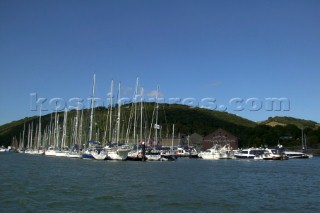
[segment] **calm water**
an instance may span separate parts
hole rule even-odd
[[[180,159],[174,162],[120,162],[85,160],[7,153],[0,153],[0,212],[298,212],[320,212],[320,158],[280,161],[227,160],[211,161],[196,159]]]

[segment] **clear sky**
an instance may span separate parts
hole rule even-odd
[[[137,76],[144,88],[146,99],[159,85],[162,97],[168,102],[173,102],[173,98],[192,100],[189,105],[201,105],[226,111],[254,121],[264,120],[271,116],[290,116],[320,122],[320,1],[316,0],[92,0],[0,0],[0,95],[1,99],[0,112],[0,125],[22,118],[40,114],[31,109],[34,97],[30,93],[36,93],[38,98],[59,98],[66,100],[76,97],[86,98],[90,96],[93,73],[96,73],[96,96],[105,99],[109,90],[112,78],[116,85],[121,81],[123,97],[132,97]],[[286,105],[281,111],[269,110],[267,98],[285,98],[285,105],[290,103],[290,110]],[[263,105],[259,111],[257,105],[252,105],[252,101]],[[207,102],[214,99],[214,103]]]

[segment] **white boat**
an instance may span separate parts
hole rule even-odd
[[[94,159],[99,160],[103,160],[107,159],[108,153],[105,149],[95,149],[95,150],[91,152],[91,156],[92,155]]]
[[[32,154],[33,150],[34,149],[27,148],[24,153],[27,154]]]
[[[148,161],[158,161],[161,159],[161,155],[160,151],[156,150],[155,145],[158,144],[158,131],[160,131],[162,125],[158,124],[158,110],[159,108],[158,97],[160,93],[159,92],[159,87],[158,85],[155,100],[154,113],[155,111],[155,123],[152,125],[154,130],[154,140],[151,140],[151,134],[149,134],[149,141],[152,141],[153,143],[153,148],[152,148],[146,152],[145,156]]]
[[[64,116],[63,127],[63,131],[61,145],[61,149],[56,151],[56,156],[59,157],[66,157],[68,156],[70,151],[68,146],[66,146],[66,140],[67,128],[66,130],[67,126],[67,107],[65,107]]]
[[[86,149],[85,150],[82,154],[82,158],[85,159],[94,159],[94,157],[92,155],[93,150],[90,148]]]
[[[3,146],[0,147],[0,152],[6,152],[7,149]]]
[[[67,157],[69,154],[69,147],[65,146],[60,150],[56,150],[56,156],[59,157]]]
[[[55,147],[51,146],[49,146],[47,150],[46,150],[44,154],[47,156],[56,156],[56,151],[57,151]]]
[[[29,149],[31,148],[27,149],[23,152],[26,154],[35,155],[42,155],[46,152],[42,149],[37,149],[39,150]]]
[[[149,161],[159,161],[161,158],[162,157],[160,151],[154,150],[149,150],[146,154],[146,160]]]
[[[205,150],[207,151],[201,152],[199,153],[199,157],[201,157],[203,159],[217,160],[222,159],[232,159],[232,152],[229,147],[230,146],[226,146],[228,145],[222,147],[218,145],[214,145],[212,148]]]
[[[39,150],[34,150],[33,154],[38,155],[44,155],[45,151],[42,149],[37,149]]]
[[[212,159],[218,160],[220,156],[220,154],[216,148],[216,146],[213,146],[213,147],[204,151],[199,153],[199,157],[201,157],[203,159],[207,159],[214,160]]]
[[[195,149],[197,148],[192,147],[190,151],[190,155],[189,158],[198,158],[199,156],[199,154],[197,150]]]
[[[314,157],[312,156],[314,155],[304,153],[302,152],[293,151],[285,150],[284,153],[289,159],[306,159]]]
[[[250,148],[248,149],[239,150],[236,154],[235,152],[234,156],[238,159],[250,159],[261,160],[263,159],[262,156],[264,152],[264,149],[260,148]]]
[[[119,144],[120,140],[120,130],[121,112],[121,92],[120,94],[121,89],[121,85],[119,82],[118,93],[118,108],[116,126],[116,143],[114,143],[114,146],[106,146],[105,149],[108,153],[107,159],[112,160],[126,160],[128,156],[128,153],[132,150],[126,145],[121,145]]]
[[[263,160],[284,160],[288,159],[288,158],[285,153],[283,153],[280,149],[274,148],[266,148],[264,151],[264,153],[262,155]]]
[[[126,160],[128,156],[128,153],[132,150],[125,145],[121,146],[111,147],[108,146],[104,148],[106,149],[108,154],[107,155],[107,159],[112,160]]]
[[[67,156],[69,158],[76,158],[81,159],[82,157],[82,153],[76,151],[72,151],[68,153]]]
[[[128,152],[124,152],[119,150],[110,150],[112,151],[108,151],[108,154],[107,159],[112,160],[126,160],[128,156],[127,154],[129,151]]]
[[[305,134],[304,133],[303,128],[302,131],[302,135],[301,139],[302,145],[302,152],[297,151],[293,151],[285,150],[284,152],[288,157],[290,159],[306,159],[314,157],[312,156],[314,155],[310,154],[305,153],[305,152],[307,148],[307,138]]]
[[[127,160],[136,161],[141,161],[142,159],[142,151],[140,150],[131,150],[128,154]]]
[[[177,147],[176,154],[178,157],[189,157],[190,156],[190,152],[188,151],[182,147]]]

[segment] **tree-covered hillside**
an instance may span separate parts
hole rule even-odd
[[[313,121],[309,120],[299,119],[291,117],[283,116],[284,117],[277,116],[275,117],[270,117],[266,120],[260,123],[268,125],[274,123],[276,123],[280,125],[294,125],[300,128],[315,128],[317,127],[317,123]]]
[[[142,133],[144,138],[148,138],[154,136],[153,127],[155,123],[156,112],[158,112],[158,123],[161,127],[159,133],[163,138],[172,136],[172,125],[175,124],[175,134],[190,134],[197,133],[204,136],[220,128],[224,129],[233,134],[239,138],[239,146],[243,147],[273,145],[280,143],[287,146],[297,146],[301,145],[301,137],[302,133],[301,126],[304,126],[304,131],[309,146],[316,148],[320,142],[320,129],[315,122],[286,117],[276,117],[260,123],[259,124],[229,113],[199,108],[176,104],[160,104],[157,111],[155,103],[143,103],[142,112],[141,117],[141,106],[139,102],[136,105],[132,104],[128,104],[121,107],[120,132],[120,138],[123,142],[134,140],[133,132],[135,132],[136,138],[140,138]],[[92,129],[92,138],[106,144],[114,140],[117,119],[118,115],[117,106],[110,108],[98,107],[94,109],[94,113]],[[39,116],[26,118],[0,126],[0,145],[9,146],[15,137],[15,141],[22,141],[26,144],[30,130],[35,138],[39,123]],[[78,140],[85,144],[89,138],[90,109],[85,109],[81,111],[72,110],[67,113],[66,134],[66,141],[68,145],[72,144],[75,140],[75,134],[79,135]],[[58,137],[62,138],[64,111],[55,113],[53,112],[41,117],[41,136],[48,135],[58,132]],[[272,121],[284,124],[273,126],[266,125]],[[110,118],[110,109],[113,115]]]

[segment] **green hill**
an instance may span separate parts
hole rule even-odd
[[[244,147],[268,145],[275,145],[279,143],[288,146],[299,146],[301,135],[301,126],[303,126],[309,145],[316,148],[320,142],[320,128],[316,122],[288,117],[277,117],[271,118],[258,124],[254,122],[229,113],[177,104],[159,104],[158,115],[158,122],[161,126],[161,130],[159,133],[163,138],[172,136],[172,125],[175,124],[175,134],[190,134],[197,133],[204,136],[220,128],[224,129],[233,134],[239,138],[239,146]],[[17,141],[21,140],[24,132],[24,142],[26,143],[30,129],[33,130],[33,137],[36,137],[36,131],[39,120],[39,116],[35,116],[16,121],[0,126],[0,145],[8,146],[12,143],[12,139],[15,137]],[[109,136],[109,131],[114,135],[114,129],[116,125],[117,107],[112,107],[113,115],[112,131],[110,131],[108,113],[111,108],[100,107],[96,107],[94,113],[93,138],[107,144],[113,136]],[[78,116],[78,122],[77,131],[81,133],[81,143],[88,141],[88,135],[90,110],[86,109],[81,111],[72,110],[68,112],[67,127],[67,144],[72,144],[74,138],[76,122]],[[127,135],[132,141],[133,135],[133,122],[135,116],[133,112],[134,108],[132,104],[128,104],[121,107],[121,121],[120,138],[125,141]],[[46,134],[51,136],[54,131],[55,115],[59,124],[60,139],[62,135],[62,125],[64,117],[64,112],[58,112],[56,116],[54,112],[41,117],[41,127],[42,137]],[[155,111],[155,103],[143,103],[143,134],[146,139],[152,134],[151,127],[155,122],[153,119]],[[140,106],[138,103],[136,114],[136,131],[137,137],[140,133]],[[80,125],[81,115],[82,113],[82,130],[80,130]]]
[[[297,118],[282,116],[284,117],[277,116],[275,117],[270,117],[265,121],[264,121],[259,124],[272,125],[270,126],[281,125],[294,125],[300,128],[315,128],[319,126],[320,125],[315,122],[310,120],[299,119]]]
[[[175,124],[175,132],[178,133],[188,134],[197,133],[203,135],[210,133],[218,128],[223,128],[234,134],[242,136],[243,130],[254,127],[256,123],[229,113],[209,110],[200,108],[193,108],[185,105],[171,104],[159,104],[158,116],[159,121],[158,123],[162,125],[161,135],[166,136],[171,135],[172,124]],[[14,136],[18,139],[22,137],[23,130],[25,130],[24,137],[27,138],[29,126],[33,126],[34,133],[39,121],[39,116],[33,116],[35,117],[26,118],[0,126],[0,143],[6,146],[10,144]],[[94,132],[101,142],[103,139],[103,134],[108,118],[108,109],[103,107],[96,107],[94,114]],[[122,134],[125,135],[131,115],[131,124],[132,122],[132,104],[128,104],[121,107],[122,119]],[[155,103],[144,103],[143,117],[145,129],[150,129],[154,110]],[[54,124],[55,112],[42,116],[41,119],[42,133],[46,130],[49,131],[51,121],[51,131]],[[71,110],[68,114],[68,120],[67,124],[68,128],[67,134],[71,137],[76,116],[76,110]],[[83,112],[83,140],[85,140],[88,135],[88,127],[90,110],[86,109]],[[58,112],[57,116],[59,119],[60,128],[62,127],[64,112]],[[116,114],[115,113],[117,109],[113,108],[113,116],[115,121]],[[139,120],[140,114],[139,107],[137,107],[137,116]],[[78,119],[80,119],[81,110],[78,113]],[[132,123],[129,129],[133,130],[133,124]]]

